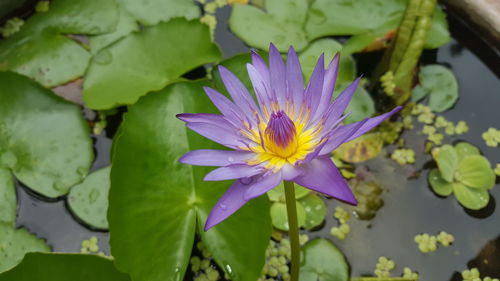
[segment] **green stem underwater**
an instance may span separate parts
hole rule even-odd
[[[285,193],[287,214],[288,218],[289,232],[289,236],[291,248],[291,277],[290,281],[299,281],[300,255],[299,232],[298,226],[295,193],[294,186],[293,182],[284,181],[284,185]]]

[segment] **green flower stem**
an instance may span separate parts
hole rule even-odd
[[[294,186],[293,182],[284,181],[284,185],[286,202],[288,220],[289,230],[289,235],[291,247],[291,277],[290,281],[298,281],[299,276],[300,260],[299,230],[298,225],[295,194]]]
[[[418,279],[411,278],[397,277],[360,277],[358,278],[354,278],[350,280],[352,281],[417,281]]]

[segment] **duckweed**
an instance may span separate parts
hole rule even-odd
[[[390,273],[396,266],[395,262],[383,256],[379,257],[379,258],[374,271],[375,276],[379,277],[380,278],[385,278],[390,277]]]
[[[498,130],[494,128],[489,128],[487,131],[482,134],[482,137],[484,141],[485,141],[487,146],[493,147],[497,147],[499,145],[500,141],[500,130]]]
[[[407,148],[409,149],[397,149],[391,154],[391,158],[399,164],[401,165],[410,164],[415,162],[415,153],[413,149]]]
[[[419,250],[423,253],[433,252],[437,250],[438,248],[438,241],[442,246],[447,247],[451,245],[454,241],[454,236],[444,231],[442,231],[436,236],[427,234],[427,233],[416,235],[414,239],[415,241],[418,245]]]

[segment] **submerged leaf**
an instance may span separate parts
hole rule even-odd
[[[168,22],[163,22],[151,27],[145,27],[142,31],[134,33],[115,44],[101,50],[91,62],[84,84],[84,99],[87,106],[93,109],[108,109],[116,106],[135,103],[139,98],[151,91],[159,90],[189,71],[201,65],[219,60],[221,56],[220,49],[211,41],[208,27],[198,21],[188,21],[184,19],[175,19]]]
[[[79,107],[64,100],[26,77],[10,72],[0,72],[0,136],[0,146],[4,150],[3,155],[9,153],[9,168],[20,181],[36,192],[48,197],[55,198],[65,194],[69,191],[70,187],[80,182],[86,175],[93,159],[92,143],[88,126],[83,118]]]
[[[12,225],[8,224],[0,223],[0,273],[10,269],[18,264],[23,258],[26,253],[33,252],[47,252],[51,250],[44,241],[38,238],[23,228],[19,229],[15,229]],[[14,280],[18,281],[20,279],[7,279],[4,274],[0,275],[0,280]]]
[[[453,186],[454,194],[461,205],[469,209],[478,210],[484,207],[488,204],[489,200],[489,194],[487,190],[483,189],[471,188],[464,185],[460,183],[455,183]]]
[[[303,249],[303,258],[301,262],[299,279],[302,281],[347,281],[349,276],[347,263],[341,251],[329,241],[325,239],[316,239],[308,242]]]
[[[110,183],[109,177],[110,167],[106,167],[92,173],[80,184],[73,187],[72,188],[68,196],[68,204],[73,213],[85,223],[93,227],[101,229],[107,229],[108,227],[107,215],[108,203],[108,195]]]
[[[265,195],[252,200],[224,222],[204,233],[201,229],[209,212],[229,186],[230,182],[203,181],[204,175],[212,169],[208,167],[196,167],[179,163],[178,159],[185,153],[194,149],[221,148],[212,142],[187,129],[175,116],[178,112],[196,112],[217,113],[202,88],[208,84],[202,81],[173,84],[160,91],[144,97],[130,108],[124,119],[119,137],[115,140],[108,214],[111,248],[117,268],[130,274],[133,279],[147,281],[183,280],[192,250],[196,229],[200,229],[201,237],[219,265],[230,274],[232,280],[255,281],[258,277],[264,264],[265,250],[269,242],[271,227],[269,212],[269,201]]]
[[[378,133],[368,133],[347,143],[342,144],[338,149],[334,152],[341,160],[352,163],[357,163],[366,161],[374,158],[379,155],[382,149],[383,145],[383,140]]]
[[[130,281],[131,279],[127,274],[119,272],[114,266],[112,260],[95,255],[70,254],[56,253],[29,253],[18,266],[11,270],[0,275],[0,281],[36,281],[34,280],[66,281],[70,280],[75,281]]]

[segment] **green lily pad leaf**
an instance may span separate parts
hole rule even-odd
[[[14,182],[11,172],[8,170],[0,167],[0,223],[5,223],[10,224],[13,228],[15,223],[17,206],[16,193]]]
[[[458,83],[453,73],[446,67],[439,65],[428,65],[421,68],[419,75],[420,83],[414,90],[412,99],[415,101],[419,100],[429,95],[429,107],[436,112],[442,112],[452,107],[456,102],[458,98]]]
[[[342,51],[342,45],[334,39],[320,39],[313,42],[304,50],[300,53],[299,58],[306,81],[308,81],[313,71],[321,52],[325,54],[324,59],[326,67],[333,58],[335,54]],[[356,75],[356,67],[354,59],[349,55],[341,55],[338,74],[336,83],[340,84],[344,82],[350,82],[354,80]]]
[[[331,242],[325,239],[315,239],[308,242],[303,249],[303,258],[301,262],[299,279],[302,281],[348,281],[348,265],[341,251]]]
[[[184,17],[188,19],[193,19],[200,16],[200,9],[194,1],[176,0],[145,0],[141,1],[131,0],[119,0],[117,3],[119,7],[119,18],[117,26],[113,32],[90,37],[90,43],[91,51],[94,55],[103,48],[125,36],[135,31],[139,31],[139,26],[137,22],[145,26],[155,25],[161,21],[165,22],[175,17]]]
[[[113,264],[113,261],[107,258],[94,255],[51,253],[28,253],[19,265],[11,270],[0,275],[0,281],[12,281],[10,280],[23,281],[48,280],[53,281],[66,281],[70,280],[77,281],[131,281],[130,277],[124,273],[117,271]]]
[[[459,143],[458,143],[454,146],[458,156],[458,160],[460,161],[467,156],[472,155],[480,155],[480,152],[478,148],[471,144],[466,142],[461,142]]]
[[[149,92],[161,89],[190,70],[207,63],[219,60],[221,56],[220,49],[211,41],[208,27],[198,21],[188,21],[184,19],[175,19],[168,22],[145,28],[140,32],[134,33],[120,41],[100,51],[91,62],[84,84],[83,97],[87,106],[93,109],[107,109],[126,104],[133,104],[142,96]]]
[[[196,167],[179,163],[178,159],[187,152],[196,149],[221,149],[218,145],[187,129],[184,124],[174,116],[181,112],[194,112],[217,113],[202,88],[208,84],[202,81],[173,84],[158,92],[153,93],[143,98],[130,108],[124,118],[119,137],[115,139],[108,214],[111,250],[118,269],[131,275],[132,279],[147,281],[183,280],[191,253],[197,225],[201,228],[209,211],[213,208],[215,203],[232,183],[203,181],[203,176],[213,168],[207,167]],[[269,213],[269,201],[265,195],[251,201],[225,221],[206,232],[201,231],[202,238],[217,263],[230,274],[232,280],[254,281],[258,278],[264,264],[265,252],[271,233],[271,223]],[[147,263],[140,262],[148,259]]]
[[[299,201],[304,208],[306,217],[305,218],[304,228],[310,229],[314,228],[322,224],[325,219],[327,210],[326,205],[322,198],[316,194],[312,193],[303,198],[299,200]]]
[[[433,153],[433,157],[437,163],[440,172],[443,179],[449,182],[452,182],[455,174],[456,169],[458,165],[458,157],[457,153],[454,148],[450,145],[444,145],[440,147]]]
[[[375,38],[387,33],[389,30],[397,28],[405,9],[407,2],[406,0],[359,0],[355,1],[335,0],[316,0],[312,4],[308,12],[308,19],[305,28],[307,35],[312,39],[328,36],[345,35],[363,35],[364,39],[356,43],[358,49],[360,50],[371,44]],[[437,7],[433,18],[431,30],[425,44],[425,48],[436,48],[449,42],[451,38],[449,33],[445,14]],[[367,40],[370,36],[374,36],[371,40]],[[362,47],[361,41],[365,41]]]
[[[432,188],[435,193],[441,196],[446,196],[444,197],[451,195],[453,192],[453,185],[456,183],[451,183],[443,179],[438,169],[434,169],[429,172],[428,176],[428,180]]]
[[[296,51],[300,51],[307,46],[308,41],[303,29],[306,20],[308,7],[308,0],[265,0],[265,11],[250,5],[245,5],[235,4],[232,11],[229,21],[229,25],[231,30],[248,45],[265,50],[267,50],[271,41],[282,52],[286,52],[290,46],[294,46]]]
[[[87,178],[80,184],[73,187],[68,196],[68,205],[72,212],[85,223],[95,228],[102,229],[107,229],[108,227],[107,215],[108,203],[108,195],[110,183],[109,177],[110,167],[105,167],[94,172],[87,176]]]
[[[462,159],[458,165],[456,173],[456,179],[465,185],[469,187],[483,189],[490,189],[494,186],[496,177],[494,172],[490,165],[490,162],[484,157],[480,155],[470,155]]]
[[[352,113],[345,119],[347,123],[351,123],[360,121],[365,118],[372,116],[375,112],[375,107],[374,102],[372,98],[368,92],[361,86],[359,86],[356,91],[353,97],[346,110],[346,112]],[[336,87],[333,96],[336,98],[350,83],[343,83]]]
[[[460,203],[460,204],[469,209],[478,210],[484,207],[488,204],[489,200],[489,195],[488,191],[484,189],[470,188],[460,183],[453,184],[454,195]]]
[[[336,149],[334,153],[342,160],[346,162],[355,163],[363,162],[374,158],[379,155],[382,150],[383,144],[383,140],[378,133],[368,133],[347,143],[342,144],[339,148]]]
[[[278,229],[283,231],[287,231],[289,230],[287,210],[286,204],[281,202],[276,202],[271,205],[270,213],[273,226]],[[300,202],[296,200],[297,218],[299,227],[304,226],[306,221],[306,213],[304,208]]]
[[[31,252],[48,252],[50,249],[45,242],[32,234],[25,229],[16,229],[9,224],[0,223],[0,273],[10,269],[18,264],[23,258],[26,253]],[[13,278],[15,279],[3,279],[6,280],[14,280],[18,281],[19,279]],[[0,275],[0,279],[5,275]]]
[[[135,18],[142,24],[147,26],[150,25],[155,25],[163,21],[165,22],[176,17],[184,17],[188,19],[193,19],[200,16],[201,11],[194,1],[176,0],[119,0],[118,2],[123,5],[127,12]]]
[[[80,107],[70,103],[55,95],[51,91],[40,86],[26,77],[10,72],[0,72],[0,136],[0,147],[13,158],[9,167],[17,178],[34,191],[42,195],[53,198],[66,194],[72,186],[80,182],[86,175],[92,163],[93,157],[93,147],[88,126],[82,116]]]
[[[49,11],[44,13],[38,13],[28,19],[19,32],[8,38],[0,41],[0,71],[11,70],[26,75],[47,87],[59,85],[75,79],[83,75],[90,59],[90,55],[87,50],[64,34],[81,34],[94,35],[112,31],[118,19],[116,5],[113,0],[79,0],[71,1],[57,0],[51,1]]]
[[[274,202],[285,202],[285,200],[284,185],[282,181],[279,185],[267,192],[268,195],[270,200]],[[303,187],[297,184],[294,184],[295,196],[297,200],[302,198],[308,195],[311,191],[312,190]]]

